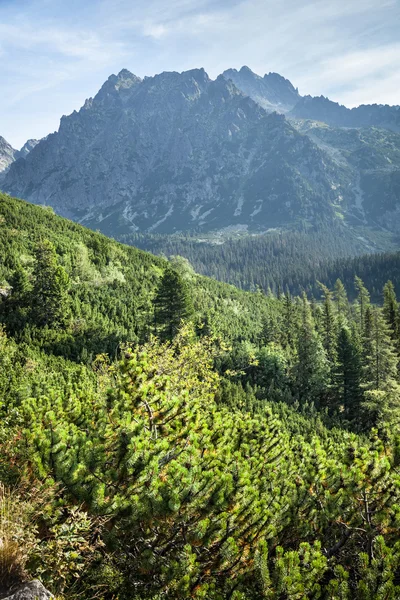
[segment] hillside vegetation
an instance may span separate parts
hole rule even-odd
[[[397,282],[399,255],[397,242],[383,232],[375,232],[373,241],[369,237],[369,232],[365,230],[347,230],[342,227],[321,227],[299,231],[276,231],[260,236],[237,235],[226,238],[219,236],[177,236],[132,234],[121,236],[120,240],[162,256],[169,257],[179,255],[188,259],[198,273],[229,283],[246,290],[254,290],[258,288],[278,294],[287,290],[296,296],[305,291],[309,297],[321,297],[320,281],[331,288],[338,277],[344,282],[351,298],[355,299],[354,274],[359,275],[367,284],[375,301],[380,301],[383,286],[388,279]]]
[[[399,487],[399,389],[400,332],[399,309],[392,283],[385,284],[383,308],[375,307],[363,282],[356,278],[357,299],[350,304],[340,280],[332,290],[323,287],[321,303],[311,302],[305,297],[245,292],[196,274],[182,257],[170,262],[111,240],[58,217],[51,212],[2,195],[0,201],[0,588],[36,576],[58,597],[151,600],[187,598],[222,600],[394,599],[400,596]]]

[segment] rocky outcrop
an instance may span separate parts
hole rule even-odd
[[[30,582],[23,584],[8,594],[0,596],[3,600],[49,600],[53,598],[53,595],[43,586],[41,582],[37,580],[34,580]]]

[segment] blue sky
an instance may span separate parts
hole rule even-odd
[[[110,74],[126,68],[140,76],[150,75],[167,70],[180,71],[203,66],[213,78],[228,67],[240,68],[244,63],[260,74],[274,70],[290,79],[302,94],[325,95],[349,106],[372,102],[400,104],[400,0],[0,0],[0,134],[18,148],[29,138],[43,136],[57,129],[60,117],[80,108],[86,98],[94,95]]]

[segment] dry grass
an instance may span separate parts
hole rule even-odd
[[[30,553],[36,542],[35,536],[30,517],[30,507],[17,495],[0,484],[0,587],[7,587],[15,583],[24,581],[27,575],[26,570],[26,564]]]

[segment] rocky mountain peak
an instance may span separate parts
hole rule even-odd
[[[242,96],[241,92],[230,79],[226,79],[223,75],[219,75],[215,80],[211,82],[210,87],[210,94],[214,97],[220,96],[223,100],[237,96]]]
[[[275,73],[271,73],[267,74],[262,77],[253,72],[248,66],[243,66],[238,72],[235,68],[224,71],[223,76],[227,79],[231,80],[242,93],[250,97],[256,102],[269,112],[275,111],[285,113],[292,109],[298,101],[300,97],[298,92],[290,82],[281,76]]]
[[[301,97],[290,81],[275,72],[260,76],[244,65],[240,70],[229,69],[212,81],[203,68],[180,72],[164,72],[141,80],[126,69],[110,76],[93,99],[88,99],[80,110],[62,118],[59,131],[36,145],[28,142],[24,151],[34,149],[20,159],[6,140],[0,140],[5,174],[1,186],[3,190],[32,202],[51,205],[61,214],[112,235],[134,231],[162,232],[203,231],[235,226],[258,230],[304,220],[311,222],[335,219],[337,214],[365,221],[363,198],[373,186],[361,171],[379,163],[383,166],[377,177],[391,177],[399,162],[396,139],[379,142],[371,138],[370,146],[358,152],[361,142],[358,138],[319,125],[317,121],[348,123],[394,123],[400,112],[397,107],[372,106],[349,110],[325,98]],[[397,189],[392,183],[387,188],[391,205]],[[307,127],[308,119],[315,119],[315,128]]]
[[[114,85],[117,90],[126,90],[130,89],[134,87],[142,82],[141,78],[135,75],[126,69],[122,69],[117,75],[115,80]]]
[[[135,88],[141,84],[142,80],[138,77],[126,69],[122,69],[118,74],[119,75],[112,74],[103,85],[93,100],[92,105],[102,107],[112,106],[116,103],[125,102],[131,95]]]

